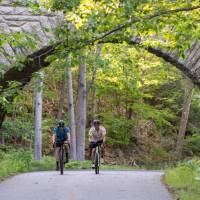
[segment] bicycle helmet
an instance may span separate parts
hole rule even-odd
[[[59,128],[60,127],[64,127],[65,125],[64,121],[62,120],[61,119],[58,123]]]
[[[100,125],[100,120],[96,119],[93,121],[93,125],[97,125],[96,124]]]

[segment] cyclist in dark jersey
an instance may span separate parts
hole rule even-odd
[[[63,143],[64,141],[64,146],[66,157],[66,163],[68,162],[70,142],[70,132],[68,127],[66,126],[65,125],[63,121],[61,120],[58,124],[58,126],[54,128],[53,141],[53,145],[55,148],[56,167],[56,170],[59,170],[59,155],[62,141]]]

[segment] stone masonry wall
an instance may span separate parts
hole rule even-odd
[[[38,42],[37,50],[41,48],[48,45],[50,41],[54,39],[53,29],[61,23],[62,19],[61,14],[55,13],[51,13],[47,11],[42,11],[38,14],[34,13],[32,10],[25,7],[19,7],[21,6],[13,7],[12,2],[14,1],[10,0],[0,2],[0,33],[6,33],[15,32],[28,33],[35,37]],[[8,65],[15,61],[15,55],[27,55],[34,52],[36,49],[25,48],[21,49],[16,47],[12,47],[10,44],[6,44],[0,51],[0,63],[8,64]]]

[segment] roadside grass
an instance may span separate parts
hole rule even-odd
[[[33,152],[30,150],[18,149],[14,149],[0,146],[0,180],[1,180],[7,177],[18,173],[36,171],[42,171],[55,170],[55,158],[51,156],[43,156],[42,160],[38,161],[34,160]],[[91,161],[85,160],[87,161],[81,162],[69,160],[71,161],[67,164],[65,164],[65,169],[68,170],[90,170],[91,168]],[[142,169],[138,167],[125,166],[115,165],[102,165],[100,170],[129,170]]]
[[[34,160],[33,153],[33,152],[29,150],[17,149],[4,149],[3,151],[1,147],[0,149],[0,180],[12,175],[23,172],[33,171],[52,170],[55,168],[55,161],[53,157],[47,156],[43,156],[42,160],[40,161],[38,161]]]
[[[91,167],[91,162],[87,160],[82,162],[74,161],[70,160],[70,162],[66,164],[65,165],[65,169],[74,170],[86,169],[90,169]]]
[[[12,149],[6,149],[2,150],[1,148],[0,155],[0,178],[3,178],[16,173],[20,172],[24,172],[30,169],[30,157],[31,155],[29,151],[16,150]]]
[[[165,181],[168,186],[174,190],[175,190],[175,195],[177,199],[184,200],[199,200],[200,198],[200,160],[196,159],[188,161],[186,161],[181,163],[175,168],[166,170],[165,177]]]
[[[33,150],[16,149],[6,146],[0,145],[0,180],[12,175],[19,173],[25,172],[38,171],[42,171],[55,170],[55,158],[51,156],[43,156],[42,160],[38,161],[34,160]],[[69,164],[65,164],[65,169],[68,170],[91,170],[91,161],[85,160],[87,161],[81,162],[70,160]],[[106,165],[101,165],[100,171],[101,170],[139,170],[146,169],[148,168],[146,167],[142,167],[117,165],[112,165],[104,164]],[[155,168],[151,168],[149,166],[148,169],[153,169]]]
[[[51,156],[44,156],[43,155],[42,160],[38,161],[36,160],[32,160],[31,163],[30,171],[45,171],[54,170],[55,168],[55,158]]]
[[[142,170],[142,168],[141,167],[131,166],[117,165],[102,165],[100,169],[101,171],[101,169],[104,170],[140,170],[138,169]]]
[[[69,163],[65,164],[65,169],[73,170],[86,169],[88,170],[91,169],[91,165],[92,165],[91,161],[87,160],[82,162],[74,161],[70,161]],[[100,170],[131,170],[142,169],[139,167],[126,166],[120,165],[113,165],[103,164],[102,166],[101,164]]]

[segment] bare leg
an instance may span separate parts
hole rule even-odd
[[[69,152],[69,145],[68,144],[64,144],[64,148],[66,154],[67,153]]]
[[[92,159],[92,150],[93,149],[89,148],[89,157],[91,161]]]
[[[66,164],[68,162],[69,158],[69,145],[70,144],[66,143],[65,142],[64,147],[66,158]]]
[[[55,155],[56,161],[59,161],[59,159],[60,147],[56,147],[55,151]]]
[[[56,165],[56,170],[59,170],[59,157],[60,151],[60,147],[56,147],[55,151]]]
[[[105,154],[105,146],[103,145],[101,145],[101,157],[104,158]]]

